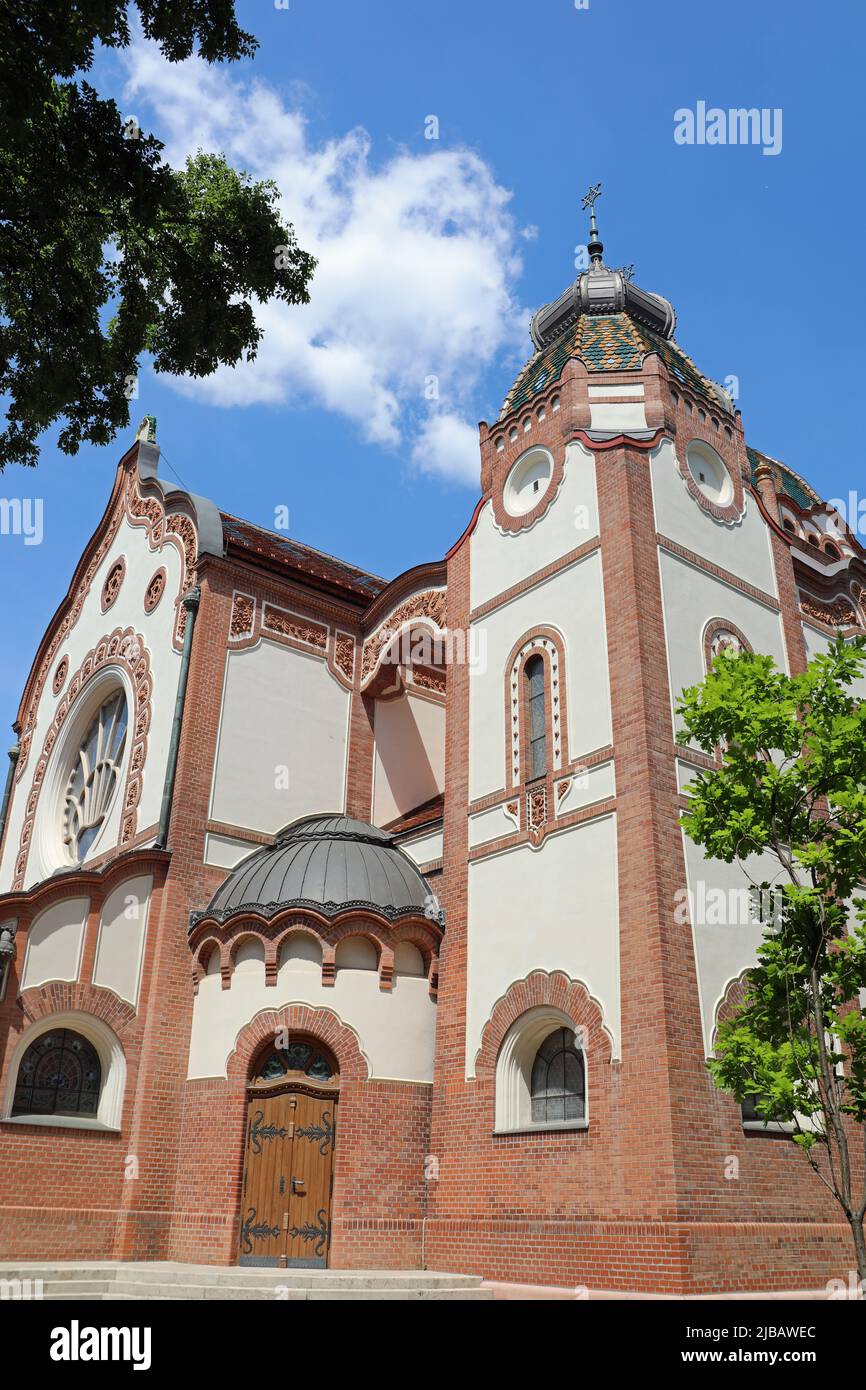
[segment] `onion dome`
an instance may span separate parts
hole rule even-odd
[[[391,920],[420,914],[442,926],[441,913],[422,873],[388,833],[368,823],[337,814],[302,817],[280,832],[271,845],[255,850],[232,870],[203,913],[195,914],[190,925],[206,917],[222,921],[245,911],[269,918],[289,907],[308,908],[332,917],[348,908],[377,913]]]
[[[595,204],[602,186],[597,183],[584,198],[583,206],[590,209],[590,233],[587,249],[591,263],[557,299],[539,308],[531,320],[530,333],[536,352],[520,372],[500,411],[500,420],[558,381],[567,362],[573,358],[581,360],[589,373],[616,371],[640,371],[645,357],[654,352],[662,358],[671,378],[709,401],[716,408],[733,417],[734,407],[729,393],[705,376],[673,338],[677,317],[670,301],[633,283],[631,266],[615,269],[606,267],[595,215]]]
[[[675,311],[671,303],[660,295],[643,290],[631,282],[631,267],[615,270],[608,269],[603,262],[603,245],[600,239],[595,214],[595,202],[600,195],[601,185],[597,183],[583,199],[583,207],[590,209],[590,237],[587,247],[591,264],[558,299],[536,311],[530,324],[530,333],[536,349],[541,350],[548,346],[583,315],[606,315],[625,312],[634,320],[666,339],[673,338],[676,321]]]

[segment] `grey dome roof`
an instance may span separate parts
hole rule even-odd
[[[288,906],[307,906],[331,916],[348,907],[371,910],[392,919],[420,913],[441,922],[430,888],[412,860],[395,844],[390,834],[362,821],[336,814],[310,816],[293,822],[277,835],[273,844],[257,849],[232,870],[203,913],[193,915],[192,924],[206,916],[222,921],[244,910],[271,917]]]
[[[606,315],[623,312],[668,340],[673,336],[676,322],[675,311],[669,301],[662,296],[642,289],[630,281],[622,270],[611,270],[599,263],[582,272],[573,283],[558,299],[536,311],[531,321],[530,332],[535,348],[541,350],[554,341],[583,315]]]
[[[537,310],[531,321],[530,332],[535,348],[540,351],[555,341],[584,315],[607,315],[625,313],[635,321],[647,327],[664,339],[672,338],[676,323],[675,311],[670,302],[661,295],[644,290],[631,282],[632,267],[614,270],[608,268],[603,261],[604,247],[596,224],[595,203],[601,193],[601,183],[590,189],[581,206],[590,208],[590,236],[586,247],[591,263],[557,299]]]

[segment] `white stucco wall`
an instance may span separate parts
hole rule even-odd
[[[748,856],[743,870],[739,865],[707,858],[702,848],[694,844],[684,832],[683,837],[687,877],[689,916],[692,922],[696,966],[705,1049],[706,1054],[710,1053],[715,1015],[729,985],[756,962],[756,952],[763,935],[760,923],[749,920],[746,897],[751,879],[773,883],[782,876],[779,866],[771,856]]]
[[[107,898],[102,909],[93,972],[93,984],[112,990],[121,998],[137,1006],[142,962],[144,953],[152,880],[150,876],[139,876],[122,882]]]
[[[402,849],[417,865],[424,865],[443,858],[443,831],[440,829],[400,843]]]
[[[21,991],[55,980],[73,981],[78,979],[90,900],[86,897],[65,900],[43,911],[32,923],[28,933],[21,983]]]
[[[468,873],[468,948],[466,1074],[472,1076],[483,1030],[495,1005],[511,985],[535,970],[560,971],[583,983],[602,1006],[605,1025],[613,1038],[614,1056],[620,1055],[620,1016],[618,889],[615,816],[609,815],[548,836],[538,850],[525,845],[470,863]]]
[[[505,788],[506,743],[505,716],[505,682],[509,655],[522,634],[539,625],[553,626],[562,634],[566,657],[569,751],[572,758],[610,744],[612,738],[607,649],[600,554],[595,551],[485,616],[472,626],[482,631],[487,660],[470,667],[470,797],[474,799]]]
[[[598,535],[598,518],[594,457],[577,441],[567,444],[563,478],[558,494],[543,516],[529,528],[513,534],[500,531],[495,522],[492,505],[488,502],[482,509],[471,538],[470,563],[471,572],[470,583],[471,607],[475,608],[539,571],[547,565]]]
[[[733,525],[715,521],[692,497],[678,468],[674,446],[671,440],[663,440],[651,454],[651,474],[656,528],[660,533],[773,597],[778,597],[769,532],[752,497],[746,493],[744,517]],[[687,448],[688,441],[684,440],[678,447]]]
[[[318,812],[340,812],[344,809],[350,696],[319,658],[264,639],[254,647],[228,653],[211,800],[210,818],[231,825],[273,833],[297,817]]]
[[[771,655],[782,670],[788,669],[780,614],[667,551],[659,550],[659,559],[670,684],[672,729],[676,732],[680,725],[673,712],[683,687],[701,682],[705,674],[704,633],[707,623],[714,618],[728,619],[740,629],[755,651]]]
[[[247,961],[233,973],[231,989],[222,991],[219,973],[208,974],[201,983],[195,1000],[188,1077],[226,1076],[226,1064],[240,1030],[264,1009],[275,1009],[293,1003],[303,1003],[331,1011],[356,1032],[373,1078],[432,1083],[436,1009],[425,978],[396,975],[391,992],[381,992],[376,970],[338,969],[334,987],[322,987],[320,969],[311,967],[309,962],[293,959],[280,966],[276,987],[265,987],[263,961]]]
[[[409,693],[395,699],[376,701],[374,731],[375,748],[373,792],[373,824],[383,825],[423,804],[443,791],[445,756],[445,706]]]
[[[810,662],[815,656],[828,650],[832,639],[826,634],[808,624],[803,624],[803,629],[807,658]],[[851,687],[852,693],[860,699],[866,699],[866,676],[854,682]]]

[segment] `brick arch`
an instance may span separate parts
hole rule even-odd
[[[225,964],[233,975],[236,965],[237,952],[245,941],[252,940],[259,944],[263,948],[262,964],[267,958],[268,948],[270,943],[264,939],[259,931],[252,927],[248,929],[242,929],[232,936],[229,941],[225,943]]]
[[[715,1050],[719,1025],[729,1020],[745,999],[748,987],[748,975],[755,966],[748,966],[735,977],[727,982],[716,1004],[713,1014],[713,1024],[709,1042],[709,1056],[715,1055]]]
[[[378,958],[381,959],[383,951],[389,949],[388,930],[369,918],[359,917],[339,923],[323,934],[325,940],[335,950],[340,943],[346,939],[357,936],[365,939],[375,946]]]
[[[293,935],[302,935],[311,938],[323,949],[325,943],[323,934],[307,921],[303,919],[291,919],[287,921],[282,919],[277,933],[273,940],[275,958],[279,960],[279,955],[283,945],[288,938]]]
[[[29,1025],[48,1018],[53,1015],[73,1011],[78,1011],[96,1017],[120,1037],[136,1019],[137,1015],[133,1006],[110,990],[90,983],[57,981],[23,991],[20,996],[20,1002]]]
[[[613,1061],[613,1040],[605,1025],[601,1005],[590,993],[586,985],[560,971],[548,972],[539,970],[512,984],[495,1005],[483,1030],[481,1044],[475,1058],[476,1074],[495,1071],[497,1059],[503,1040],[511,1027],[522,1015],[539,1006],[552,1006],[564,1012],[576,1026],[586,1029],[587,1051],[607,1062]]]
[[[702,650],[705,670],[709,672],[712,667],[712,644],[716,637],[722,633],[730,633],[738,642],[742,651],[752,653],[754,649],[752,645],[738,626],[730,620],[718,617],[710,620],[705,625],[702,636]]]
[[[421,954],[428,976],[431,969],[438,960],[438,950],[434,935],[428,928],[416,922],[409,921],[394,926],[392,933],[392,941],[394,946],[405,942],[415,946]]]
[[[197,994],[199,985],[206,976],[208,963],[212,952],[216,951],[222,964],[222,941],[215,933],[201,938],[193,956],[192,970],[194,990]]]
[[[273,1039],[277,1031],[283,1028],[313,1037],[325,1045],[335,1056],[339,1065],[341,1079],[366,1080],[370,1072],[369,1062],[362,1050],[357,1034],[332,1011],[301,1003],[295,1003],[275,1009],[265,1009],[258,1013],[238,1034],[226,1067],[228,1079],[246,1084],[253,1062],[265,1043]]]

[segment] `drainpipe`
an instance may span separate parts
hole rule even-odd
[[[155,843],[158,848],[165,848],[167,839],[171,813],[178,758],[180,736],[186,693],[194,628],[201,595],[200,586],[194,586],[181,600],[187,616],[185,626],[180,672],[170,741],[158,832]]]
[[[20,743],[8,751],[10,763],[7,774],[0,812],[0,845],[2,845],[8,811],[11,798],[14,773],[20,752]]]

